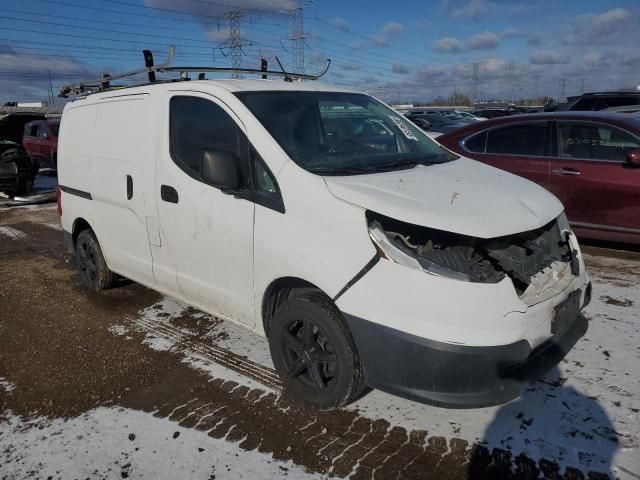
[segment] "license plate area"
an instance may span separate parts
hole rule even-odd
[[[554,308],[555,312],[555,315],[551,323],[551,334],[556,335],[562,335],[573,323],[580,311],[580,306],[581,290],[578,289],[570,293],[568,297]]]

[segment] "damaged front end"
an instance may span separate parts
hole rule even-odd
[[[571,245],[569,227],[564,215],[535,230],[489,239],[477,238],[405,223],[373,212],[366,212],[370,235],[381,256],[402,265],[423,270],[430,274],[463,281],[482,283],[496,283],[509,276],[519,297],[525,304],[530,305],[543,301],[564,290],[579,273],[579,262]]]

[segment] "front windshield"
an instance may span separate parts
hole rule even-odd
[[[421,164],[442,163],[454,158],[407,119],[368,95],[334,92],[277,91],[268,92],[237,92],[236,96],[243,102],[291,158],[304,169],[322,175],[353,175],[408,168]]]

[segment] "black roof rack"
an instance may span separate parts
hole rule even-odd
[[[261,69],[200,66],[171,66],[175,55],[175,46],[171,45],[169,50],[167,61],[162,64],[154,65],[153,56],[150,50],[143,50],[145,67],[115,75],[104,74],[101,78],[84,83],[66,85],[60,88],[59,97],[66,98],[72,95],[88,94],[152,84],[157,83],[165,83],[169,81],[179,81],[190,80],[187,73],[194,72],[199,74],[199,79],[204,79],[204,73],[239,73],[260,75],[264,80],[269,75],[283,78],[284,81],[303,80],[316,80],[324,75],[328,70],[332,60],[328,59],[323,71],[316,74],[308,74],[287,72],[281,64],[280,60],[276,57],[280,70],[268,70],[266,59],[261,59]],[[147,73],[149,82],[132,85],[112,85],[111,81],[135,76]],[[170,80],[156,80],[156,73],[179,73],[181,78]]]

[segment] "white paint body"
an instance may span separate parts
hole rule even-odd
[[[294,162],[233,93],[237,91],[278,90],[345,91],[320,84],[256,80],[222,80],[158,84],[96,94],[67,104],[62,118],[59,143],[59,184],[91,193],[93,200],[62,192],[62,227],[70,233],[80,217],[94,229],[110,270],[215,315],[237,322],[263,335],[262,303],[269,284],[282,277],[295,277],[314,284],[333,298],[377,253],[368,233],[365,210],[371,210],[406,222],[483,238],[519,233],[545,225],[562,213],[562,205],[549,192],[526,180],[465,158],[442,164],[385,173],[339,177],[322,177],[306,171]],[[502,345],[526,338],[533,347],[548,338],[554,306],[588,281],[581,261],[581,273],[572,283],[540,303],[522,302],[508,277],[496,284],[472,283],[438,277],[382,259],[336,301],[341,311],[424,338],[463,345]],[[177,94],[205,98],[224,108],[248,137],[277,180],[287,212],[283,213],[225,194],[186,175],[169,157],[169,99]],[[165,183],[180,191],[180,203],[172,204],[160,201],[160,188]],[[134,177],[134,197],[128,201],[126,197],[126,175]]]

